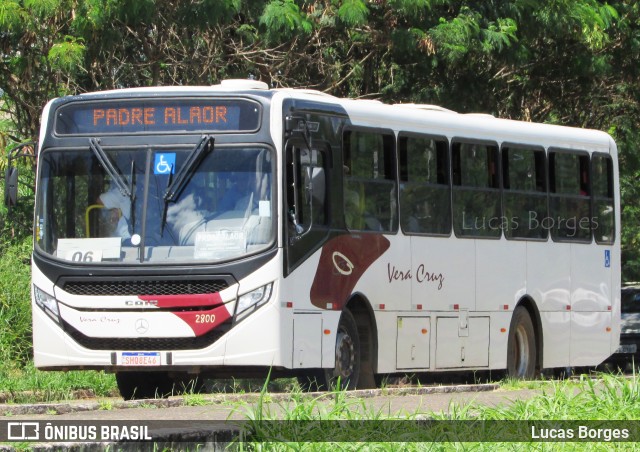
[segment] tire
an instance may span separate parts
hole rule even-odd
[[[339,389],[353,390],[357,388],[360,374],[361,357],[359,336],[356,322],[353,316],[349,310],[344,310],[339,321],[336,338],[335,355],[335,367],[331,369],[324,369],[324,379],[329,389],[337,387],[339,380]]]
[[[507,357],[507,373],[509,377],[520,379],[534,379],[536,370],[536,356],[537,358],[535,333],[531,319],[527,309],[522,306],[518,306],[514,311],[509,330]]]
[[[173,381],[166,372],[144,372],[135,371],[131,372],[116,372],[116,379],[117,385],[122,397],[126,400],[157,398],[162,398],[167,397],[172,394],[173,385]]]

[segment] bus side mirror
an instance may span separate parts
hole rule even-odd
[[[17,205],[18,193],[18,169],[12,166],[8,166],[5,172],[4,202],[6,207],[12,207]]]

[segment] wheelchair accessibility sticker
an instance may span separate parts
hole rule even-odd
[[[605,268],[610,268],[611,264],[611,257],[610,250],[604,250],[604,264]]]
[[[176,153],[156,153],[154,163],[154,174],[158,175],[169,174],[175,174]]]

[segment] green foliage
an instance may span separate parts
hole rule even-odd
[[[390,0],[389,3],[392,8],[398,13],[408,17],[420,16],[432,7],[432,3],[438,3],[431,0]],[[444,3],[441,0],[440,3]]]
[[[13,245],[31,237],[32,231],[35,185],[35,159],[31,157],[23,157],[13,160],[12,164],[18,171],[18,205],[10,208],[4,205],[4,198],[5,182],[3,177],[0,186],[0,255],[6,247]],[[16,148],[16,143],[6,144],[10,140],[8,132],[0,132],[0,137],[4,138],[0,143],[5,144],[6,151],[0,153],[0,173],[4,177],[9,153]],[[10,130],[9,125],[4,125]]]
[[[11,31],[14,31],[20,28],[25,17],[25,13],[17,0],[4,0],[0,5],[0,29]]]
[[[98,371],[47,372],[38,370],[30,363],[20,367],[7,360],[0,368],[0,397],[4,403],[38,403],[77,399],[79,391],[84,396],[107,397],[118,396],[118,392],[114,375]]]
[[[438,49],[438,53],[447,61],[451,63],[455,63],[468,54],[472,49],[472,45],[480,33],[480,27],[478,23],[479,15],[475,12],[466,7],[464,7],[458,16],[448,20],[443,17],[439,19],[439,25],[433,28],[431,32],[431,36]]]
[[[342,22],[349,26],[362,26],[366,24],[369,11],[365,1],[359,0],[343,0],[342,3],[337,12],[338,16]]]
[[[0,362],[13,363],[19,366],[26,364],[31,359],[32,353],[30,294],[30,267],[31,239],[29,238],[12,244],[3,244],[2,249],[3,257],[0,262]]]
[[[489,53],[495,50],[497,51],[501,51],[506,47],[510,47],[513,42],[517,41],[517,24],[513,19],[507,18],[499,18],[495,23],[491,23],[486,29],[482,31],[482,47],[485,52]]]
[[[576,450],[575,442],[557,443],[531,442],[530,430],[522,431],[522,424],[518,422],[503,422],[487,425],[471,422],[446,422],[430,424],[426,430],[424,423],[410,421],[529,421],[538,422],[553,421],[636,420],[640,414],[639,384],[636,376],[630,379],[604,374],[598,379],[582,378],[578,381],[551,382],[534,396],[519,398],[505,390],[504,402],[490,405],[473,401],[463,404],[451,403],[447,410],[437,412],[419,407],[412,411],[393,412],[390,407],[376,409],[364,399],[349,398],[343,390],[316,396],[308,396],[294,391],[286,401],[273,403],[264,391],[257,404],[248,407],[238,406],[237,411],[243,411],[247,428],[244,446],[249,450],[295,450],[306,448],[311,450],[362,449],[362,444],[356,441],[366,442],[366,450],[450,450],[461,444],[460,450],[520,450],[527,447],[537,450]],[[622,450],[640,450],[632,443],[582,442],[578,450],[607,450],[612,447]],[[498,438],[511,438],[515,442],[491,443]],[[280,419],[293,422],[263,422]],[[429,437],[435,442],[419,443]],[[409,422],[389,422],[394,420],[403,420]],[[390,441],[407,441],[400,444]]]
[[[297,32],[310,33],[313,25],[309,22],[296,4],[294,0],[273,0],[266,5],[263,13],[260,19],[260,24],[265,26],[268,40],[283,39],[289,38]]]
[[[64,0],[24,0],[23,3],[26,10],[30,13],[35,15],[39,18],[45,18],[49,16],[54,15],[60,9],[62,5]]]
[[[75,73],[82,69],[85,47],[82,42],[82,39],[77,39],[71,36],[65,36],[64,41],[54,44],[50,49],[48,55],[48,60],[51,65],[58,70],[70,73]]]

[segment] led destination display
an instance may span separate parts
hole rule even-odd
[[[115,102],[80,102],[67,104],[59,108],[56,116],[55,133],[59,135],[77,135],[130,134],[168,132],[245,132],[256,131],[259,127],[260,109],[258,104],[248,100],[204,98],[200,99],[167,99],[147,100],[134,99]]]

